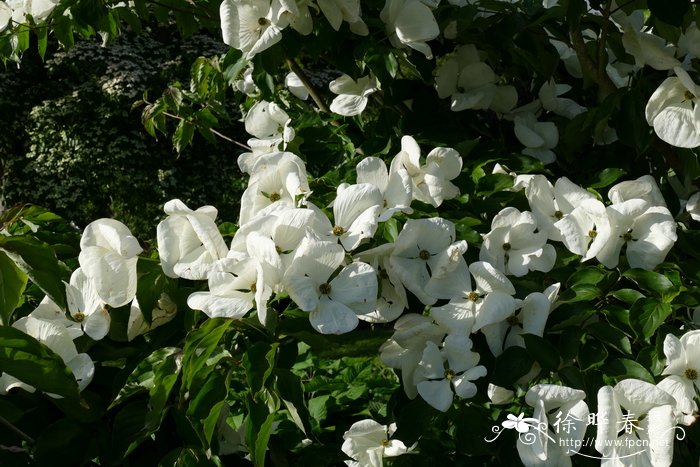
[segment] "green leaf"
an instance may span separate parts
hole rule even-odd
[[[114,400],[109,407],[111,409],[128,398],[138,393],[145,391],[150,392],[155,386],[155,373],[164,363],[167,358],[183,350],[176,347],[164,347],[156,350],[138,364],[136,368],[130,374],[125,383]]]
[[[630,305],[634,303],[638,300],[645,297],[645,295],[638,291],[634,289],[629,289],[625,288],[614,291],[610,293],[613,297]]]
[[[138,267],[137,300],[146,322],[150,325],[152,320],[152,311],[157,305],[162,294],[169,294],[175,287],[175,281],[171,278],[165,275],[160,264],[157,260],[139,257],[137,265]]]
[[[585,329],[590,335],[608,344],[624,354],[632,355],[632,350],[630,340],[624,333],[624,332],[603,321],[599,321],[588,326]]]
[[[630,324],[637,337],[646,341],[652,336],[657,328],[670,316],[672,309],[670,304],[661,302],[653,298],[646,298],[636,301],[632,306],[629,313]]]
[[[22,296],[27,284],[27,277],[3,251],[0,251],[0,326],[10,324],[10,320],[13,312],[22,301]]]
[[[522,336],[525,342],[525,346],[529,355],[540,364],[543,369],[550,370],[556,370],[560,364],[560,359],[558,349],[548,341],[539,336],[531,334],[523,334]]]
[[[181,361],[181,354],[178,352],[166,357],[162,364],[154,368],[153,385],[149,391],[150,398],[149,409],[145,419],[145,426],[151,433],[159,428],[165,415],[165,410],[172,390],[180,374],[182,368]]]
[[[158,464],[159,467],[215,467],[223,465],[215,460],[216,456],[211,456],[211,453],[202,449],[190,447],[185,448],[179,447],[169,452]]]
[[[509,387],[515,383],[518,379],[529,372],[534,362],[534,360],[524,348],[514,346],[508,348],[496,359],[494,367],[492,382],[498,386],[505,387]]]
[[[636,378],[650,383],[655,384],[654,378],[649,371],[636,361],[624,358],[619,358],[608,361],[601,369],[608,375],[617,377],[621,380],[625,378]]]
[[[578,362],[582,371],[597,367],[603,364],[605,360],[608,356],[608,352],[602,343],[596,340],[588,339],[579,349]]]
[[[637,284],[642,289],[655,294],[666,303],[671,302],[680,292],[676,286],[665,275],[642,269],[629,269],[623,273],[623,277],[628,278]]]
[[[3,250],[28,277],[35,284],[55,302],[61,309],[67,309],[65,286],[61,280],[63,274],[53,249],[47,244],[29,236],[7,237],[0,235],[0,250]]]
[[[601,171],[595,174],[591,182],[589,182],[587,186],[595,189],[604,188],[610,185],[616,181],[628,172],[620,168],[606,168]]]
[[[246,422],[246,438],[247,444],[250,448],[250,455],[252,463],[257,467],[263,467],[265,463],[265,456],[272,429],[272,424],[274,420],[274,413],[270,413],[267,403],[263,402],[257,402],[248,397],[247,403],[248,415]]]
[[[45,56],[47,45],[48,27],[43,25],[34,28],[34,31],[37,37],[37,49],[40,56],[43,61]]]
[[[276,380],[276,388],[293,421],[299,428],[307,436],[311,433],[310,414],[308,409],[304,402],[304,397],[303,386],[300,379],[297,375],[286,369],[276,368],[274,372]]]
[[[602,295],[602,291],[594,285],[584,283],[580,283],[572,287],[563,291],[559,296],[560,301],[572,303],[577,302],[594,300]]]
[[[180,153],[185,148],[191,144],[194,133],[195,127],[191,122],[184,120],[180,120],[173,135],[173,143],[177,152]]]
[[[233,320],[225,318],[208,319],[200,328],[189,333],[186,339],[182,364],[183,383],[182,384],[183,392],[188,391],[194,386],[199,386],[206,376],[199,375],[200,371],[205,367],[207,361],[216,349],[220,341],[228,329],[232,325]]]
[[[34,338],[17,329],[7,326],[0,326],[0,373],[4,372],[36,388],[37,390],[62,396],[69,399],[75,400],[79,399],[78,385],[71,371],[67,367],[60,356]]]
[[[187,409],[187,415],[197,430],[203,444],[207,449],[211,444],[211,440],[213,435],[227,397],[229,385],[229,378],[215,371],[210,374],[208,378],[189,405]]]
[[[276,355],[278,343],[269,344],[265,342],[260,341],[249,347],[243,357],[243,367],[245,368],[248,384],[253,394],[257,394],[265,388],[267,380],[269,379],[275,366]]]

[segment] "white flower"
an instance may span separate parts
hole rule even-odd
[[[248,133],[276,147],[281,144],[286,148],[286,144],[294,139],[295,133],[294,129],[290,126],[291,120],[287,113],[278,105],[275,103],[262,100],[256,103],[247,113],[245,119],[245,128]]]
[[[700,330],[688,331],[679,339],[672,334],[667,334],[664,341],[664,353],[666,357],[666,365],[662,374],[669,376],[660,382],[657,386],[673,396],[676,401],[676,409],[685,414],[692,414],[698,411],[698,407],[695,401],[696,389],[700,389]]]
[[[386,25],[386,31],[393,46],[398,48],[407,46],[421,52],[428,59],[432,59],[432,51],[426,42],[436,38],[440,32],[439,27],[431,10],[426,4],[418,0],[387,0],[379,16]]]
[[[654,178],[650,175],[645,175],[633,180],[629,180],[618,183],[609,189],[608,196],[612,204],[619,204],[630,199],[641,199],[646,201],[652,206],[659,206],[666,207],[665,200]]]
[[[343,436],[344,442],[341,448],[344,453],[355,460],[360,466],[367,467],[381,467],[383,464],[382,457],[395,457],[406,453],[410,451],[400,440],[389,439],[396,429],[396,425],[392,424],[388,427],[377,422],[371,419],[367,419],[355,422]],[[346,461],[347,465],[354,465],[350,461]]]
[[[517,92],[513,86],[503,86],[497,85],[499,79],[489,65],[481,61],[475,45],[469,44],[459,47],[454,53],[443,59],[436,70],[435,87],[440,98],[451,97],[451,111],[458,111],[469,109],[485,109],[490,108],[501,113],[505,113],[511,110],[517,103]]]
[[[383,201],[382,194],[376,186],[368,183],[360,183],[344,187],[339,187],[337,196],[333,203],[333,208],[335,224],[332,229],[332,233],[339,239],[344,248],[348,251],[355,250],[363,240],[373,237],[378,225],[378,217],[381,210]]]
[[[595,200],[596,196],[575,184],[565,177],[559,178],[553,187],[544,175],[535,175],[530,181],[525,191],[527,199],[533,214],[537,220],[538,229],[547,232],[549,240],[560,241],[564,240],[558,227],[558,221],[564,219],[578,207],[583,200]]]
[[[286,75],[285,80],[285,84],[292,94],[298,98],[302,100],[307,100],[309,96],[308,91],[305,86],[301,80],[294,72],[291,72]]]
[[[459,279],[465,276],[467,267],[462,255],[467,249],[466,241],[455,241],[455,235],[454,224],[441,218],[431,218],[429,219],[411,219],[407,221],[396,240],[389,264],[399,277],[406,288],[425,304],[433,304],[439,298],[450,298],[455,289],[460,291]]]
[[[567,118],[572,119],[576,116],[586,111],[586,108],[581,106],[571,99],[558,97],[572,89],[571,86],[566,84],[556,84],[553,78],[543,84],[539,91],[539,99],[544,109]]]
[[[543,231],[537,231],[537,222],[533,214],[527,211],[522,212],[512,207],[507,207],[500,211],[494,218],[491,225],[491,231],[483,236],[483,242],[479,256],[480,260],[489,262],[502,272],[520,277],[525,275],[528,271],[535,270],[546,272],[552,269],[556,258],[556,252],[552,246],[547,243],[547,234]]]
[[[82,235],[80,243],[81,251],[78,259],[83,272],[93,284],[98,296],[108,305],[116,308],[128,303],[135,297],[137,284],[137,255],[143,251],[138,242],[125,225],[116,220],[107,218],[94,221],[87,226]]]
[[[487,391],[487,394],[491,403],[495,405],[508,404],[513,400],[515,393],[511,390],[498,386],[492,383],[489,383]],[[506,422],[502,422],[504,427]],[[509,413],[509,418],[511,416]]]
[[[322,12],[335,31],[338,31],[343,21],[349,22],[350,30],[356,34],[366,36],[369,32],[367,27],[361,18],[360,13],[360,0],[318,0],[317,3]]]
[[[605,465],[617,467],[621,466],[644,465],[658,467],[670,466],[672,462],[676,420],[673,412],[674,398],[664,391],[649,383],[633,379],[627,379],[618,383],[615,387],[605,386],[598,391],[598,424],[595,449],[608,459]]]
[[[127,325],[127,338],[129,342],[139,336],[169,322],[176,316],[177,310],[177,306],[166,293],[162,293],[156,304],[151,312],[151,320],[150,324],[145,321],[143,314],[137,300],[132,301],[130,309],[130,313]]]
[[[405,290],[397,274],[390,265],[390,256],[394,248],[394,244],[383,244],[373,249],[364,251],[357,254],[357,258],[360,259],[374,267],[377,272],[379,279],[379,284],[380,296],[378,297],[376,310],[369,313],[357,316],[362,320],[374,323],[383,323],[392,321],[398,318],[408,305],[408,301]]]
[[[336,277],[330,281],[331,275],[341,266],[345,256],[343,248],[338,244],[306,237],[299,246],[290,265],[283,278],[284,289],[301,310],[310,312],[310,320],[312,327],[322,334],[341,334],[353,330],[358,324],[358,315],[369,313],[375,309],[378,290],[376,271],[367,263],[355,262],[342,268]]]
[[[192,280],[205,280],[214,263],[227,255],[228,249],[215,223],[217,211],[213,206],[203,206],[194,211],[189,208],[180,200],[174,199],[165,203],[164,210],[169,216],[157,225],[157,239],[161,265],[165,274],[170,277],[181,277]]]
[[[418,392],[425,401],[438,410],[446,412],[452,404],[454,394],[464,399],[473,397],[477,391],[476,385],[472,381],[485,376],[488,372],[484,366],[477,366],[480,357],[478,353],[471,351],[472,343],[468,337],[463,335],[447,335],[441,350],[432,340],[427,342],[420,361],[414,375],[414,379]],[[443,365],[447,362],[447,368]]]
[[[241,51],[250,58],[256,54],[270,47],[279,41],[282,36],[281,30],[285,27],[286,23],[274,24],[272,20],[273,13],[269,0],[223,0],[220,7],[220,16],[224,43]]]
[[[259,314],[264,314],[267,300],[272,294],[271,288],[265,285],[262,268],[259,262],[252,258],[243,258],[241,256],[225,258],[217,262],[208,277],[208,292],[194,292],[188,298],[187,303],[190,308],[202,311],[211,318],[223,317],[238,319],[242,317],[255,306]],[[263,325],[265,324],[264,315],[260,320]]]
[[[451,148],[434,148],[426,157],[425,165],[421,165],[421,150],[414,138],[410,136],[403,136],[401,140],[401,151],[393,158],[390,168],[390,172],[397,172],[402,169],[406,170],[412,181],[412,191],[413,199],[438,207],[445,200],[454,198],[459,195],[459,189],[451,181],[461,173],[462,161],[458,152]]]
[[[525,399],[528,405],[534,407],[533,424],[528,425],[528,433],[533,435],[532,442],[524,442],[525,438],[519,435],[517,443],[517,449],[521,460],[526,467],[545,466],[553,466],[566,467],[571,466],[570,457],[577,453],[581,447],[588,421],[589,410],[587,404],[583,400],[586,392],[563,386],[548,384],[539,384],[530,388],[527,393]]]
[[[526,114],[523,116],[516,116],[514,121],[515,123],[514,131],[516,136],[521,143],[526,146],[522,153],[538,159],[545,164],[553,163],[556,159],[556,155],[550,150],[557,146],[559,137],[556,125],[552,122],[539,122],[534,114]]]
[[[681,35],[678,41],[679,55],[689,55],[693,57],[700,57],[700,30],[695,22],[692,22]]]
[[[519,313],[511,315],[499,321],[492,319],[492,323],[482,327],[481,331],[485,336],[490,349],[494,356],[498,356],[507,348],[513,346],[526,347],[522,334],[529,334],[542,337],[545,328],[546,322],[558,295],[560,284],[556,283],[546,289],[544,293],[536,292],[530,294],[520,303]]]
[[[415,313],[409,313],[398,319],[394,325],[394,335],[380,347],[380,359],[388,366],[401,370],[401,376],[404,390],[409,398],[414,399],[418,394],[413,375],[420,361],[427,342],[441,343],[447,332],[447,329],[433,322],[429,317]]]
[[[680,62],[674,58],[676,48],[667,44],[664,39],[648,31],[644,30],[643,25],[644,19],[642,10],[636,10],[629,17],[625,17],[620,11],[615,16],[621,23],[623,31],[622,42],[626,52],[633,56],[638,67],[642,67],[648,65],[657,70],[667,70],[675,67],[680,66]]]
[[[451,333],[467,335],[488,326],[502,321],[514,314],[517,307],[517,302],[513,297],[515,289],[509,280],[489,263],[480,261],[471,264],[468,271],[458,282],[462,287],[460,295],[441,307],[435,307],[431,309],[431,315],[436,322],[448,328]],[[471,283],[469,271],[474,281],[474,287]]]
[[[6,3],[4,1],[0,1],[0,32],[4,31],[8,26],[13,15],[13,11],[11,7]]]
[[[409,214],[413,212],[410,206],[412,198],[412,181],[408,173],[402,166],[393,171],[389,172],[383,160],[376,157],[366,157],[356,166],[357,178],[357,184],[370,183],[379,189],[383,198],[382,209],[378,219],[381,222],[388,220],[395,212],[400,211]]]
[[[692,195],[689,198],[686,205],[686,209],[690,215],[693,220],[700,222],[700,192],[697,192]]]
[[[664,141],[674,146],[686,148],[693,148],[700,145],[700,107],[696,101],[700,96],[700,89],[690,77],[686,71],[679,67],[674,67],[676,77],[670,77],[663,81],[650,98],[645,110],[646,119],[649,125],[653,126],[657,136]]]
[[[253,96],[257,94],[259,90],[255,84],[252,77],[253,73],[253,66],[251,65],[244,71],[242,75],[242,79],[234,81],[234,87],[239,91],[249,96]]]
[[[609,229],[597,231],[596,240],[603,243],[595,257],[608,268],[613,268],[617,266],[622,248],[626,245],[626,255],[628,262],[631,267],[651,270],[661,263],[677,239],[676,230],[676,224],[667,208],[660,206],[650,206],[648,202],[641,199],[631,199],[624,202],[607,206],[606,211],[609,221]]]
[[[333,112],[343,116],[353,116],[361,114],[367,106],[368,100],[368,96],[375,92],[379,89],[378,84],[375,78],[371,76],[361,77],[356,81],[346,74],[330,82],[329,89],[337,95],[330,104],[330,110]]]
[[[52,320],[39,319],[31,316],[27,316],[16,321],[12,326],[29,335],[45,345],[60,357],[71,371],[77,382],[80,391],[86,388],[93,378],[95,369],[92,361],[87,353],[78,353],[69,331],[59,323]],[[9,390],[15,387],[20,387],[30,392],[34,392],[34,388],[5,373],[0,375],[0,395],[6,395]]]
[[[66,287],[66,294],[69,313],[74,320],[80,324],[83,330],[88,336],[94,340],[99,340],[103,338],[108,334],[111,322],[111,318],[108,310],[102,300],[98,296],[93,284],[84,273],[82,269],[78,268],[73,273],[70,279],[70,283],[64,283]]]

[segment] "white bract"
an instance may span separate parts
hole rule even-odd
[[[421,397],[429,404],[438,410],[445,412],[451,407],[455,393],[460,398],[467,399],[476,395],[477,389],[473,381],[486,375],[488,370],[483,366],[477,366],[480,357],[478,353],[471,351],[472,343],[470,339],[463,335],[448,335],[445,339],[441,350],[432,340],[427,342],[423,351],[422,357],[414,374],[414,382]]]
[[[359,0],[317,0],[317,3],[322,12],[335,31],[338,31],[343,21],[347,22],[352,32],[359,35],[366,36],[369,32],[367,26],[361,18],[360,13],[361,6]]]
[[[394,326],[394,335],[380,347],[380,359],[388,366],[401,370],[401,377],[404,390],[409,398],[413,399],[417,396],[418,392],[413,375],[421,359],[427,342],[441,343],[447,333],[447,329],[433,322],[429,317],[413,313],[408,313],[397,320]]]
[[[514,120],[515,125],[514,130],[517,138],[526,148],[522,150],[522,153],[538,159],[545,164],[553,163],[556,159],[556,155],[550,150],[557,146],[559,137],[558,131],[556,125],[552,122],[539,122],[534,114],[526,114],[522,116],[516,116]]]
[[[379,322],[383,323],[392,321],[398,318],[408,305],[408,301],[405,289],[400,279],[390,264],[390,257],[394,247],[394,244],[384,244],[373,249],[364,251],[357,254],[357,258],[366,262],[375,268],[378,274],[380,295],[377,300],[377,309],[369,313],[357,316],[362,320],[374,323]]]
[[[431,10],[426,4],[418,0],[386,0],[385,5],[379,16],[386,25],[387,34],[393,46],[398,48],[407,46],[421,52],[428,59],[432,59],[432,52],[430,47],[426,42],[436,38],[440,32],[439,27]]]
[[[245,128],[248,133],[263,141],[270,146],[276,148],[281,144],[283,149],[286,144],[294,139],[295,135],[294,129],[290,126],[291,120],[287,113],[276,103],[262,100],[256,103],[247,113],[245,119]]]
[[[228,250],[223,238],[216,225],[215,221],[218,211],[212,206],[203,206],[194,211],[189,208],[179,199],[169,200],[165,205],[164,210],[168,217],[157,225],[157,235],[158,249],[162,268],[166,275],[173,278],[180,277],[192,280],[206,280],[211,269],[215,262],[226,257]]]
[[[664,198],[654,178],[650,175],[645,175],[633,180],[629,180],[618,183],[609,189],[608,196],[612,204],[618,204],[631,199],[641,199],[647,201],[650,205],[666,207]]]
[[[426,157],[425,164],[421,165],[421,148],[412,136],[403,136],[401,140],[401,150],[393,159],[390,166],[390,172],[397,172],[404,169],[412,179],[412,193],[413,199],[439,207],[443,201],[457,197],[460,190],[450,181],[459,176],[462,166],[462,160],[458,152],[454,149],[441,147],[433,149]]]
[[[335,113],[345,116],[353,116],[361,114],[368,104],[368,96],[375,92],[379,89],[378,84],[375,78],[371,76],[361,77],[356,81],[346,74],[329,83],[329,89],[337,95],[330,104],[330,110]]]
[[[533,418],[536,423],[528,425],[528,434],[535,437],[528,439],[534,441],[525,443],[523,435],[518,437],[517,448],[521,460],[526,467],[545,466],[571,467],[570,457],[579,452],[588,422],[589,410],[584,400],[586,392],[567,387],[549,384],[540,384],[532,387],[528,390],[525,399],[528,404],[534,408]]]
[[[176,316],[177,310],[177,306],[166,293],[163,292],[151,311],[151,319],[150,324],[146,321],[137,300],[135,298],[131,305],[129,319],[127,325],[127,338],[130,342],[137,337],[171,321]]]
[[[455,231],[454,224],[441,218],[431,218],[429,219],[411,219],[406,222],[396,241],[389,261],[390,265],[406,288],[425,304],[429,305],[434,303],[439,298],[451,298],[453,291],[462,289],[459,279],[465,276],[467,267],[462,255],[467,249],[466,241],[455,241]]]
[[[376,157],[366,157],[356,166],[357,178],[357,184],[369,183],[377,187],[381,192],[383,199],[381,212],[378,219],[381,223],[387,220],[396,212],[400,211],[409,214],[413,212],[410,206],[412,198],[412,182],[408,173],[405,168],[399,167],[394,171],[389,172],[384,161]]]
[[[293,72],[291,72],[286,75],[285,80],[285,84],[292,94],[298,98],[302,100],[308,100],[309,94],[307,89],[299,77]]]
[[[513,86],[506,86],[498,85],[499,79],[490,66],[482,61],[474,44],[462,45],[452,54],[444,58],[436,70],[435,85],[439,98],[451,97],[451,110],[458,111],[469,109],[485,109],[489,108],[501,113],[509,112],[517,103],[517,92]]]
[[[686,71],[679,67],[674,67],[676,77],[670,77],[663,81],[650,98],[645,110],[646,119],[649,125],[653,126],[656,133],[662,140],[674,146],[686,148],[693,148],[700,145],[700,107],[696,101],[700,96],[700,89]]]
[[[580,114],[586,111],[586,108],[580,105],[571,99],[558,97],[572,89],[571,86],[566,84],[557,84],[552,78],[542,85],[539,91],[539,98],[543,108],[546,110],[565,117],[571,119]]]
[[[125,225],[115,219],[99,219],[89,224],[83,232],[80,243],[81,251],[78,259],[84,274],[93,284],[98,296],[103,302],[112,307],[120,307],[130,302],[136,294],[137,282],[137,255],[141,253],[142,249],[136,239]]]
[[[517,302],[513,297],[515,289],[507,277],[497,270],[491,264],[479,261],[471,264],[468,271],[457,270],[463,274],[457,283],[462,287],[457,298],[452,299],[447,305],[431,308],[431,315],[435,321],[449,329],[450,333],[466,335],[493,324],[498,323],[513,315],[517,307]]]
[[[92,282],[86,276],[81,268],[77,268],[71,276],[70,283],[65,283],[66,289],[66,295],[69,313],[74,320],[80,324],[84,332],[90,337],[95,340],[99,340],[105,337],[109,331],[111,320],[109,312],[103,301],[99,298]]]
[[[507,207],[500,211],[494,218],[491,225],[491,231],[483,236],[483,242],[479,257],[481,261],[487,261],[506,274],[510,274],[520,277],[533,270],[547,272],[552,269],[556,258],[556,252],[552,246],[547,243],[547,236],[546,232],[539,230],[536,219],[532,213],[527,211],[522,212],[512,207]]]
[[[652,33],[643,26],[644,22],[644,16],[642,10],[635,10],[630,16],[625,17],[623,13],[619,12],[613,15],[621,24],[623,29],[622,42],[626,52],[633,56],[635,60],[635,64],[640,68],[647,65],[657,70],[668,70],[675,67],[680,66],[680,62],[674,58],[676,48],[671,45],[667,45],[663,38]]]
[[[649,383],[633,379],[627,379],[618,383],[615,387],[605,386],[598,391],[598,424],[595,448],[606,460],[605,465],[610,467],[637,466],[667,467],[671,465],[675,432],[676,419],[673,410],[674,400],[671,395]]]
[[[686,209],[690,215],[693,220],[700,222],[700,192],[696,192],[690,196],[688,200],[686,205]]]
[[[355,262],[342,268],[339,274],[330,280],[331,275],[343,264],[345,253],[341,245],[326,241],[320,241],[307,236],[298,247],[293,259],[283,278],[284,289],[301,310],[310,312],[309,318],[312,326],[319,332],[325,334],[342,334],[352,330],[359,324],[358,315],[369,313],[375,309],[378,290],[376,271],[367,263]]]
[[[333,203],[333,210],[335,223],[331,232],[336,236],[347,251],[353,250],[359,246],[362,241],[373,236],[378,226],[378,217],[381,211],[383,203],[383,196],[377,187],[367,182],[345,187],[339,187],[337,196]]]
[[[224,0],[220,7],[220,17],[224,43],[241,51],[250,58],[277,43],[282,37],[282,31],[288,22],[273,24],[273,11],[269,0]]]
[[[673,396],[676,401],[676,407],[679,412],[686,414],[692,414],[698,411],[698,407],[695,401],[696,390],[700,388],[700,330],[693,330],[685,333],[680,339],[672,334],[667,334],[664,343],[664,353],[666,357],[666,366],[661,374],[670,375],[659,383],[659,387]]]
[[[354,423],[343,435],[344,442],[341,448],[344,453],[356,461],[356,464],[346,460],[347,465],[356,465],[364,467],[382,467],[384,457],[395,457],[406,453],[410,451],[400,440],[390,439],[391,435],[396,431],[396,424],[391,424],[390,426],[382,425],[371,419],[366,419]]]

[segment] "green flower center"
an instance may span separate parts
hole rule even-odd
[[[265,26],[265,25],[269,24],[269,22],[266,18],[262,17],[261,16],[258,20],[258,24],[261,26]]]
[[[281,198],[280,194],[274,192],[269,195],[269,198],[272,203],[273,202],[279,201]]]
[[[85,314],[81,312],[77,312],[73,317],[77,322],[82,322],[85,318]]]
[[[554,217],[557,219],[562,219],[564,215],[561,211],[557,210],[554,214]]]
[[[444,373],[444,377],[448,380],[452,380],[456,375],[454,371],[450,369],[446,369]]]
[[[345,233],[345,229],[341,226],[335,225],[332,230],[333,235],[338,236],[340,236],[344,234]]]
[[[595,230],[591,230],[588,232],[588,236],[592,239],[596,238],[597,234],[597,231]]]
[[[698,371],[692,368],[687,368],[684,373],[684,375],[687,379],[692,380],[696,380],[698,377]]]
[[[421,259],[426,261],[430,259],[431,255],[427,250],[421,250],[419,253],[420,260]]]
[[[514,315],[510,315],[506,320],[506,321],[509,325],[514,326],[519,324],[519,319]]]
[[[252,283],[250,287],[250,291],[253,293],[257,292],[257,288],[256,283]]]
[[[506,242],[502,245],[502,247],[504,251],[508,251],[511,250],[512,247],[510,243]]]
[[[480,296],[477,292],[473,291],[467,295],[467,297],[470,301],[475,302],[478,300],[479,300]]]
[[[330,294],[331,292],[332,287],[331,286],[329,283],[323,283],[319,286],[319,290],[321,294],[326,295]]]

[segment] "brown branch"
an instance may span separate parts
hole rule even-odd
[[[247,150],[251,150],[251,147],[237,141],[221,133],[214,129],[210,128],[208,129],[217,136],[227,141],[237,145],[242,148]],[[163,110],[162,114],[168,117],[182,121],[185,120],[183,117],[164,111]]]
[[[572,46],[581,64],[587,71],[593,80],[598,86],[598,99],[601,103],[605,98],[616,90],[616,87],[605,71],[605,64],[607,64],[607,57],[604,57],[602,68],[602,76],[599,72],[598,64],[592,59],[588,53],[580,26],[579,24],[575,28],[571,26],[570,31],[572,42]],[[604,50],[604,42],[602,46]]]
[[[291,71],[295,73],[309,93],[319,110],[326,113],[330,113],[330,109],[325,102],[299,65],[292,59],[288,57],[285,57],[287,65]]]
[[[35,443],[35,440],[21,430],[15,426],[10,422],[4,418],[5,417],[0,416],[0,423],[4,425],[12,431],[19,435],[22,438],[26,441],[30,443]]]

